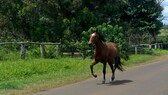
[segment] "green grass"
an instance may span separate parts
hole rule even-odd
[[[158,56],[146,55],[130,55],[130,60],[126,61],[123,60],[124,65],[128,67],[135,65],[137,65],[143,63],[144,63],[157,57]]]
[[[89,65],[91,62],[91,60],[89,59],[85,60],[78,58],[63,58],[59,59],[35,59],[14,61],[6,61],[0,62],[0,90],[4,92],[4,90],[8,91],[18,90],[22,90],[27,87],[32,85],[37,84],[49,83],[54,82],[55,86],[58,86],[63,85],[67,83],[72,83],[72,82],[81,80],[82,76],[84,79],[84,76],[88,77],[89,76],[88,71],[89,73]]]
[[[155,49],[152,50],[154,54],[168,54],[168,50],[158,49],[153,50]]]
[[[145,51],[143,51],[147,54],[159,55],[168,54],[168,50],[164,49],[145,49]]]
[[[54,87],[58,87],[63,85],[81,81],[86,79],[91,78],[90,72],[90,68],[89,67],[92,61],[91,59],[86,59],[84,60],[80,58],[70,58],[50,59],[44,59],[40,58],[42,59],[29,59],[25,60],[9,61],[0,61],[0,95],[24,95],[34,93],[42,90],[46,90]],[[137,64],[151,60],[156,58],[156,56],[146,55],[130,55],[130,60],[126,61],[124,61],[125,66],[132,66],[133,64]],[[99,75],[103,74],[102,73],[102,64],[97,64],[94,68],[95,73]],[[109,65],[107,71],[109,71]]]

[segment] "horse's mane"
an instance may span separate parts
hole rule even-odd
[[[105,42],[106,41],[104,37],[101,33],[97,32],[96,32],[99,36],[101,41]]]

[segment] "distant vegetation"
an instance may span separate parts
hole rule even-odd
[[[121,35],[115,35],[116,30],[112,29],[108,31],[104,30],[105,27],[101,29],[105,33],[107,32],[111,34],[110,36],[112,37],[114,33],[116,39],[112,39],[109,41],[119,42],[120,46],[124,46],[126,42],[130,44],[148,43],[152,43],[156,42],[156,37],[159,33],[159,31],[163,24],[161,23],[162,16],[161,14],[163,9],[160,4],[161,4],[162,0],[96,0],[98,1],[90,0],[0,0],[0,42],[7,41],[24,41],[47,42],[61,42],[63,50],[70,51],[82,50],[81,45],[82,47],[82,35],[83,31],[88,31],[92,27],[97,27],[97,28],[105,23],[109,26],[117,26],[121,28],[120,34],[124,34],[122,38],[120,38]],[[126,41],[123,43],[120,42],[125,40]]]
[[[160,30],[160,33],[157,38],[157,42],[160,43],[168,43],[168,28],[164,28],[167,26],[164,26],[163,29]]]

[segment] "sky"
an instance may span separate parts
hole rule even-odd
[[[163,5],[164,11],[163,9],[162,14],[164,18],[162,22],[167,25],[168,25],[168,0],[164,0],[161,5],[162,7]]]

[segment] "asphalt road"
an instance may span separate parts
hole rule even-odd
[[[168,60],[163,60],[165,61],[162,61],[154,63],[141,66],[132,68],[127,70],[123,72],[117,72],[116,75],[116,79],[112,82],[110,82],[110,75],[107,75],[106,85],[101,83],[102,79],[102,76],[97,77],[99,78],[94,78],[81,82],[65,86],[45,91],[35,94],[33,95],[168,95]]]

